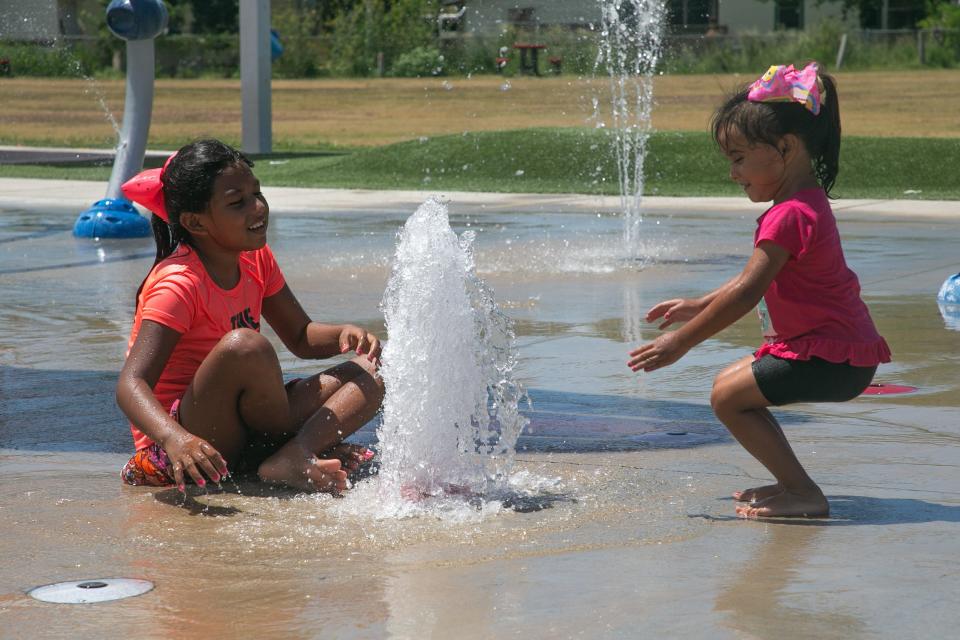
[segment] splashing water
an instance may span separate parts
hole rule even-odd
[[[382,462],[378,478],[380,498],[383,504],[427,500],[455,496],[475,501],[507,490],[516,441],[527,422],[517,406],[526,396],[511,374],[516,360],[511,321],[499,311],[491,290],[476,276],[472,246],[475,233],[468,231],[458,238],[449,225],[447,206],[432,198],[419,207],[401,229],[392,273],[382,304],[389,338],[383,352],[382,374],[386,389],[382,424],[378,432]]]
[[[83,64],[70,46],[68,40],[62,36],[58,36],[53,39],[53,46],[69,59],[70,65],[75,75],[83,80],[85,85],[84,94],[91,95],[96,101],[114,132],[115,148],[119,148],[121,141],[121,126],[107,104],[105,91],[97,79],[92,75],[84,71]]]
[[[609,76],[611,97],[609,120],[617,158],[621,203],[624,219],[623,239],[628,256],[635,257],[639,255],[639,228],[642,220],[641,209],[644,181],[643,174],[647,143],[650,135],[653,100],[653,73],[661,53],[665,7],[663,0],[599,0],[601,11],[601,38],[594,70],[604,67]],[[600,100],[594,99],[595,118],[598,123],[603,122]]]

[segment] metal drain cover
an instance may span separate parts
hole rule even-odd
[[[29,591],[28,595],[40,601],[55,603],[80,604],[110,601],[141,595],[153,589],[153,583],[145,580],[122,578],[107,578],[103,579],[84,580],[58,583],[37,587]]]

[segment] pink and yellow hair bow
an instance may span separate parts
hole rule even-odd
[[[812,114],[817,115],[820,110],[822,96],[824,92],[821,81],[818,76],[819,66],[813,61],[800,71],[795,70],[794,65],[772,65],[763,76],[752,84],[747,95],[748,100],[754,102],[796,102],[805,106]]]
[[[145,170],[133,177],[121,186],[121,190],[126,198],[143,206],[169,224],[169,216],[166,210],[163,188],[162,175],[173,158],[177,154],[173,153],[165,162],[162,168]]]

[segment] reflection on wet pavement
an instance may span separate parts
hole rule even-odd
[[[663,216],[650,225],[643,260],[624,262],[617,248],[621,229],[614,215],[462,212],[453,203],[453,228],[477,231],[476,264],[518,332],[519,376],[528,389],[530,425],[518,442],[518,470],[537,491],[515,494],[498,513],[468,512],[457,522],[372,519],[363,481],[341,499],[264,490],[242,478],[208,493],[191,486],[187,499],[173,491],[120,487],[118,471],[132,448],[128,427],[114,403],[113,388],[126,346],[136,289],[153,261],[152,240],[93,242],[70,237],[71,216],[33,211],[0,211],[0,488],[0,613],[19,630],[79,635],[139,633],[138,621],[160,617],[193,635],[310,638],[332,623],[338,637],[448,637],[451,628],[465,637],[635,636],[640,624],[648,637],[768,638],[772,614],[780,637],[946,637],[960,620],[944,594],[960,594],[960,574],[946,565],[960,551],[955,530],[960,518],[960,425],[957,418],[960,334],[944,323],[934,296],[945,275],[956,272],[955,220],[840,221],[849,263],[860,275],[867,302],[896,359],[878,371],[877,381],[919,387],[913,395],[864,397],[842,405],[799,405],[777,413],[798,454],[829,493],[834,517],[818,523],[745,523],[731,517],[730,491],[768,480],[765,472],[733,443],[709,410],[711,380],[719,368],[755,348],[760,330],[751,314],[670,368],[650,375],[632,375],[625,365],[629,348],[658,334],[641,316],[661,298],[699,294],[724,282],[741,266],[752,233],[754,217],[729,214]],[[268,236],[293,291],[316,320],[361,322],[382,332],[381,299],[402,214],[275,213]],[[115,575],[150,578],[156,591],[109,608],[51,610],[29,600],[23,591],[38,584]],[[280,351],[286,375],[302,375],[330,365],[296,360]],[[358,433],[358,441],[373,442],[375,422]]]

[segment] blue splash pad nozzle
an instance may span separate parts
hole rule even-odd
[[[148,237],[152,235],[152,228],[149,220],[138,213],[131,202],[123,198],[99,200],[88,209],[80,214],[73,228],[73,236],[83,238],[131,238]]]
[[[937,296],[938,306],[947,328],[960,332],[960,272],[947,278],[939,291]]]
[[[948,304],[960,304],[960,273],[948,277],[944,282],[939,291],[937,296],[938,302]]]
[[[106,17],[107,25],[111,32],[118,37],[125,40],[148,40],[156,37],[167,27],[169,16],[167,9],[161,0],[112,0],[106,8]]]

